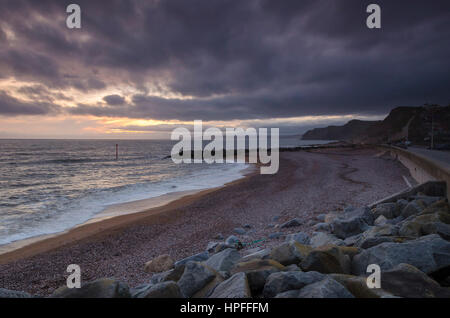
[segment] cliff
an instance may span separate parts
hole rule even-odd
[[[308,131],[303,135],[302,139],[309,140],[341,140],[362,143],[379,143],[394,142],[404,140],[408,140],[418,144],[424,144],[428,143],[431,136],[431,128],[433,124],[434,141],[436,145],[440,143],[445,144],[450,142],[450,106],[417,107],[403,106],[393,109],[383,121],[367,121],[353,120],[342,126],[331,126],[324,128],[319,128]]]

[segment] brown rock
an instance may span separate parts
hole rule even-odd
[[[174,265],[174,261],[173,260],[169,255],[165,254],[157,257],[149,261],[145,264],[144,270],[147,272],[162,272],[170,270]]]

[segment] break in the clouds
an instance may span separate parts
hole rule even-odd
[[[87,116],[161,120],[244,120],[357,114],[364,115],[381,115],[398,105],[420,105],[427,102],[446,104],[450,103],[450,41],[450,2],[446,0],[425,1],[297,0],[288,1],[262,0],[235,1],[231,0],[75,1],[82,9],[82,29],[66,28],[66,2],[45,0],[36,1],[0,0],[0,116],[64,114],[68,116]],[[365,24],[367,4],[377,2],[382,7],[382,28],[378,30],[368,29]]]

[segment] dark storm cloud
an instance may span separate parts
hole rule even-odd
[[[39,115],[54,114],[60,112],[60,107],[51,103],[41,102],[37,102],[35,103],[19,101],[19,100],[13,97],[2,91],[0,91],[0,115],[8,116],[29,115]]]
[[[125,103],[125,99],[122,96],[114,94],[115,95],[112,95],[104,96],[103,99],[108,105],[115,106],[122,105]]]
[[[450,2],[446,0],[427,1],[295,0],[260,0],[238,1],[225,0],[95,1],[76,1],[82,7],[82,30],[68,30],[65,26],[65,2],[45,0],[38,1],[1,1],[0,19],[3,23],[0,33],[0,59],[0,74],[38,83],[58,89],[74,88],[83,92],[102,89],[113,84],[130,85],[143,93],[134,96],[131,103],[120,102],[113,97],[104,97],[107,105],[81,105],[70,109],[70,113],[102,116],[190,120],[195,119],[214,120],[289,117],[305,115],[382,114],[397,105],[418,105],[428,102],[449,104],[450,57]],[[370,30],[365,26],[366,8],[369,3],[378,3],[382,9],[382,30]],[[145,83],[161,89],[190,99],[153,97]]]

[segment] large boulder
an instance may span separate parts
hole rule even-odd
[[[180,265],[176,267],[175,268],[165,272],[155,274],[151,277],[150,282],[152,284],[156,284],[167,281],[173,281],[177,282],[181,277],[184,272],[185,266],[186,265]]]
[[[264,259],[269,257],[271,250],[272,249],[266,248],[246,255],[242,257],[240,261],[242,262],[247,261],[254,259]]]
[[[237,227],[239,228],[235,228],[234,231],[236,234],[243,235],[247,232],[246,231],[244,228]]]
[[[181,298],[183,297],[180,290],[179,286],[175,282],[171,281],[163,282],[154,285],[150,285],[144,286],[133,291],[133,298]]]
[[[331,225],[328,223],[322,222],[324,223],[318,223],[313,226],[313,230],[317,232],[331,232]]]
[[[147,272],[162,272],[167,271],[173,267],[174,265],[174,261],[169,255],[165,254],[157,257],[151,260],[146,263],[145,264],[144,270]]]
[[[331,223],[332,233],[341,239],[345,239],[352,236],[356,235],[365,231],[369,228],[369,225],[372,225],[374,221],[374,217],[370,209],[366,207],[353,210],[351,212],[337,218]]]
[[[297,218],[294,218],[282,224],[281,224],[280,228],[284,228],[297,227],[303,224],[303,221]]]
[[[198,262],[205,261],[209,258],[209,254],[208,251],[204,251],[204,252],[199,253],[185,258],[176,262],[175,262],[174,266],[176,267],[178,266],[187,264],[189,262]]]
[[[349,290],[351,294],[358,298],[378,298],[389,295],[384,290],[377,288],[369,288],[367,285],[367,279],[366,277],[350,275],[346,274],[329,274],[330,277],[338,282]]]
[[[273,248],[270,253],[269,258],[274,260],[284,265],[296,264],[302,261],[303,257],[304,259],[308,253],[312,250],[310,246],[301,244],[294,241],[286,242],[278,246]]]
[[[216,277],[216,273],[211,269],[204,265],[198,262],[194,262],[190,261],[185,265],[185,269],[183,274],[179,280],[178,284],[182,293],[186,297],[191,297],[197,292],[204,287]]]
[[[381,203],[376,206],[373,210],[374,218],[376,219],[381,216],[382,216],[387,219],[393,219],[398,216],[399,216],[401,212],[397,203]]]
[[[450,297],[450,289],[441,287],[439,284],[424,273],[412,265],[401,263],[392,269],[387,271],[383,271],[381,275],[381,285],[384,290],[396,296],[408,298],[417,298]]]
[[[303,288],[299,291],[298,298],[355,298],[344,286],[333,279],[327,276],[326,278],[318,282],[310,284]]]
[[[450,266],[450,243],[444,240],[436,234],[431,234],[417,239],[408,241],[404,243],[383,243],[365,250],[353,257],[352,267],[352,271],[357,275],[365,274],[368,265],[373,264],[379,265],[382,270],[389,270],[402,263],[410,264],[416,267],[420,270],[428,274],[441,270]]]
[[[238,251],[234,249],[229,248],[210,257],[205,263],[208,267],[212,268],[218,272],[223,271],[230,271],[236,262],[240,259],[240,255]]]
[[[422,201],[414,200],[410,202],[409,202],[403,210],[402,209],[401,216],[404,218],[408,218],[408,217],[413,215],[417,215],[423,211],[425,207],[425,206]]]
[[[291,290],[297,290],[302,288],[307,285],[317,282],[325,278],[326,276],[320,273],[311,271],[312,272],[289,271],[291,272],[279,272],[271,274],[267,279],[263,291],[263,297],[274,297],[278,294]]]
[[[295,233],[287,235],[285,239],[287,241],[285,242],[295,241],[301,244],[305,245],[309,245],[310,243],[310,239],[309,235],[303,232],[297,232],[299,233]]]
[[[113,279],[105,278],[104,279],[100,279],[90,282],[82,284],[80,288],[68,288],[67,286],[63,286],[57,289],[51,296],[53,298],[130,298],[131,296],[129,288],[126,284]]]
[[[234,246],[239,242],[240,242],[239,238],[234,235],[229,236],[225,241],[225,244],[232,246]]]
[[[246,274],[242,272],[235,274],[228,279],[224,281],[217,286],[209,297],[210,298],[250,298],[251,294],[249,286],[247,279]]]
[[[26,292],[20,291],[10,290],[2,288],[0,288],[0,298],[32,298],[34,297],[30,294]]]
[[[327,246],[318,248],[310,252],[303,260],[300,265],[301,269],[305,271],[315,271],[326,274],[331,273],[340,273],[349,274],[351,270],[351,261],[350,257],[342,252],[338,247],[334,246]]]
[[[256,294],[260,292],[263,288],[268,277],[273,273],[286,270],[285,266],[273,260],[269,259],[254,259],[249,261],[237,263],[233,269],[231,273],[233,274],[241,272],[245,272],[247,276],[248,281],[252,294]]]
[[[344,241],[336,237],[335,235],[323,232],[314,232],[312,238],[311,236],[310,243],[311,247],[316,248],[321,246],[330,245],[338,245],[336,246],[344,245]]]
[[[387,224],[388,220],[385,216],[381,215],[379,217],[378,216],[374,222],[374,225],[377,226],[379,226]]]
[[[424,235],[433,234],[437,234],[443,238],[444,239],[449,241],[450,239],[450,225],[440,222],[432,222],[434,223],[430,223],[424,224],[421,228],[421,230]]]

